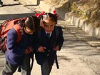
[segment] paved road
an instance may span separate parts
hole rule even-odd
[[[90,35],[86,33],[82,30],[80,28],[76,28],[74,25],[70,25],[70,23],[66,23],[65,21],[59,20],[59,21],[58,25],[62,25],[63,26],[64,38],[65,39],[64,44],[62,50],[58,52],[58,58],[60,69],[56,69],[55,63],[52,70],[51,75],[100,75],[100,65],[99,67],[100,63],[100,49],[99,45],[100,47],[100,42],[99,40],[95,38],[90,36]],[[5,6],[1,8],[0,9],[0,23],[1,23],[5,20],[10,18],[14,18],[28,16],[33,14],[33,9],[38,11],[41,9],[35,9],[37,8],[33,6],[25,7],[23,5],[19,5],[18,2],[14,2],[11,0],[3,0],[5,4]],[[39,64],[38,66],[35,60],[34,65],[32,72],[32,75],[41,75],[41,73],[39,72],[41,72]],[[0,73],[3,68],[4,63],[5,59],[3,54],[1,52],[0,55]],[[17,72],[13,75],[19,75],[21,74]],[[1,72],[0,74],[1,75]]]

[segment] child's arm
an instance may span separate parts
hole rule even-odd
[[[57,50],[59,50],[59,48],[60,50],[59,45],[55,45],[57,46],[52,49]]]
[[[59,33],[56,45],[54,48],[54,50],[61,50],[61,48],[63,44],[64,39],[63,36],[63,32],[61,27],[59,27]]]
[[[36,52],[44,52],[46,48],[42,46],[41,47],[40,40],[40,39],[37,32],[35,33],[34,33],[33,37],[34,41],[31,43],[33,43],[33,47]]]
[[[7,36],[7,43],[6,43],[8,51],[9,50],[11,50],[15,52],[22,51],[24,55],[25,53],[25,47],[19,47],[17,43],[16,42],[17,38],[17,34],[15,30],[13,29],[12,29],[8,31]]]
[[[45,52],[46,47],[41,46],[38,48],[38,52]]]
[[[7,36],[7,49],[9,50],[13,50],[14,49],[16,45],[17,35],[16,31],[13,29],[12,29],[8,31]]]

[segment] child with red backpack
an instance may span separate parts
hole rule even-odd
[[[3,72],[2,70],[2,75],[13,75],[18,67],[19,65],[21,68],[21,74],[24,75],[31,75],[30,61],[30,57],[32,53],[34,56],[34,51],[33,46],[34,48],[33,44],[34,38],[33,33],[39,29],[40,21],[37,17],[33,16],[32,17],[28,17],[23,21],[25,22],[22,22],[23,20],[15,22],[14,24],[17,25],[15,26],[7,32],[7,40],[6,45],[7,49],[5,53],[6,61],[4,68]],[[18,41],[18,37],[21,35],[20,41]],[[18,27],[16,29],[16,26]],[[19,30],[15,30],[17,29],[18,29]]]
[[[41,14],[36,14],[37,17],[41,19],[40,23],[42,27],[40,31],[37,32],[37,40],[38,38],[37,44],[36,59],[38,64],[41,65],[41,75],[50,75],[50,71],[51,72],[54,61],[55,59],[56,63],[58,69],[59,67],[59,65],[58,64],[56,52],[60,50],[63,44],[64,39],[63,38],[63,33],[61,27],[56,26],[57,22],[57,18],[58,14],[57,16],[56,11],[54,11],[54,14],[50,13],[46,13],[42,12]]]

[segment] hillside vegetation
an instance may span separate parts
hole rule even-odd
[[[72,12],[72,16],[73,15],[80,18],[81,19],[82,19],[87,23],[89,23],[95,27],[100,27],[100,0],[44,0],[45,2],[50,4],[56,7],[64,7],[62,6],[66,3],[70,3],[70,6],[65,9],[66,10],[70,8],[70,12]]]

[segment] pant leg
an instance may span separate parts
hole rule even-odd
[[[13,75],[13,74],[16,70],[18,66],[19,65],[13,65],[9,63],[8,64],[7,60],[4,66],[4,70],[2,71],[2,75]]]
[[[21,66],[21,75],[31,75],[30,64],[30,58],[29,54],[28,54],[24,56],[23,62]]]
[[[52,67],[52,65],[50,65],[47,59],[46,59],[42,65],[41,64],[41,69],[42,75],[49,75],[51,71]]]

